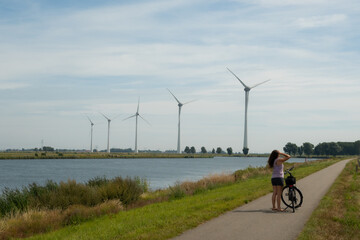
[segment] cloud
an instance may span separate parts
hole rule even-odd
[[[0,82],[0,90],[13,90],[21,88],[24,88],[28,86],[28,84],[22,83],[18,83],[4,82]]]
[[[346,21],[347,17],[346,15],[342,14],[332,14],[334,15],[320,16],[316,16],[305,18],[298,18],[295,23],[295,24],[301,28],[315,28],[332,26],[340,23]]]

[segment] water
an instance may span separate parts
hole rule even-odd
[[[214,158],[172,158],[168,159],[164,158],[154,159],[53,159],[11,160],[0,160],[0,194],[5,187],[13,189],[16,188],[21,189],[22,187],[34,182],[38,184],[43,184],[48,180],[52,180],[58,182],[73,179],[79,182],[85,182],[97,176],[112,178],[117,176],[128,177],[136,177],[145,178],[149,183],[152,190],[171,186],[177,181],[183,181],[187,180],[194,181],[215,173],[232,173],[237,170],[246,168],[250,166],[256,167],[267,165],[267,157],[216,157]],[[293,158],[288,161],[293,162],[302,162],[305,160]]]

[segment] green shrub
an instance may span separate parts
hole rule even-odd
[[[105,177],[95,177],[89,180],[88,179],[87,185],[93,187],[98,186],[98,187],[106,184],[110,181],[104,176]]]
[[[180,182],[176,182],[174,186],[172,187],[170,186],[169,188],[170,192],[169,196],[169,200],[173,200],[180,199],[184,197],[185,197],[186,194],[184,190],[183,190]]]
[[[13,189],[5,188],[2,193],[2,194],[0,198],[0,208],[1,216],[3,216],[10,213],[13,214],[17,212],[21,212],[27,209],[28,203],[28,197],[25,191],[25,193],[24,193],[17,189],[11,190]]]
[[[98,177],[91,179],[86,183],[78,183],[74,180],[69,180],[66,182],[61,182],[58,184],[50,180],[48,180],[44,186],[39,185],[35,183],[30,184],[21,191],[16,189],[15,190],[5,189],[0,197],[0,216],[22,212],[28,209],[66,209],[70,206],[75,205],[94,206],[106,201],[114,199],[118,199],[126,206],[135,202],[140,198],[141,194],[147,191],[148,186],[145,180],[138,178],[132,179],[128,177],[124,179],[119,177],[109,180],[104,177]]]

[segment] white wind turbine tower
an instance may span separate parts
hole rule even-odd
[[[123,121],[124,121],[133,117],[136,117],[136,121],[135,136],[135,153],[138,153],[137,139],[138,127],[138,117],[142,118],[144,121],[150,125],[150,123],[142,117],[139,113],[139,109],[140,97],[138,99],[138,103],[137,110],[135,114],[129,117],[124,119]]]
[[[93,146],[92,148],[93,142],[93,128],[94,124],[88,116],[87,117],[91,124],[91,139],[90,148],[90,152],[93,152]]]
[[[121,115],[118,115],[112,119],[108,118],[107,116],[100,112],[100,114],[104,116],[105,120],[106,118],[108,122],[108,131],[107,146],[107,152],[110,153],[110,148],[109,144],[110,138],[110,122],[119,116]]]
[[[181,120],[180,122],[181,110],[182,106],[184,105],[192,102],[196,100],[193,100],[185,103],[181,103],[169,89],[167,89],[178,103],[179,110],[178,117],[178,134],[177,149],[177,153],[181,153],[180,146],[180,126]]]
[[[244,139],[243,152],[246,156],[247,155],[249,150],[247,140],[247,111],[248,107],[249,95],[250,90],[266,82],[270,81],[270,79],[269,79],[265,81],[254,85],[255,86],[250,87],[245,84],[228,68],[227,68],[229,72],[233,74],[240,82],[244,87],[245,95],[245,115],[244,132]]]

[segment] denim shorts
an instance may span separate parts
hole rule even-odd
[[[272,178],[271,181],[272,185],[275,186],[284,186],[284,178]]]

